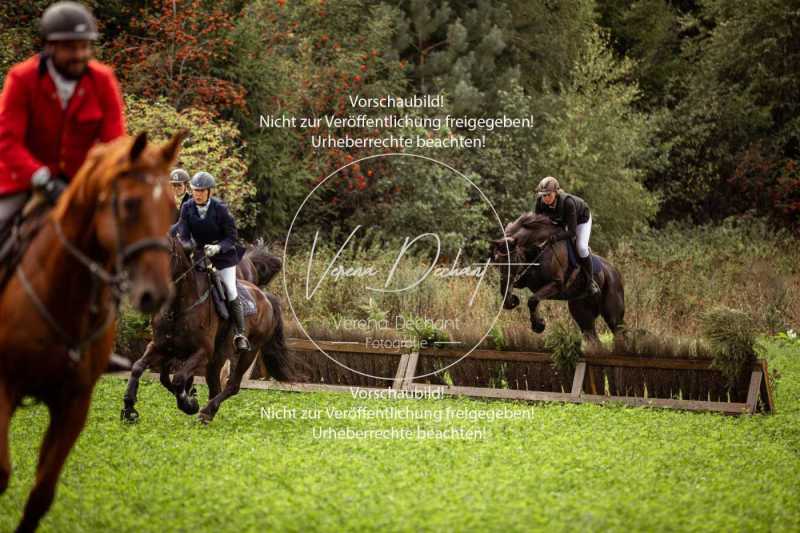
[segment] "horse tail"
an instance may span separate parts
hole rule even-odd
[[[600,257],[606,279],[604,284],[601,288],[602,293],[601,302],[601,313],[609,328],[615,336],[622,334],[625,328],[624,319],[625,310],[624,287],[624,281],[621,273],[615,266],[604,259]]]
[[[290,361],[288,350],[286,344],[282,309],[280,301],[277,297],[270,293],[264,292],[272,307],[276,324],[274,332],[265,342],[261,350],[261,357],[270,376],[279,381],[296,381],[301,380],[304,374],[302,365],[299,361],[295,362]]]

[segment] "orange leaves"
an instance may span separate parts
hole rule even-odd
[[[109,44],[123,84],[128,91],[150,97],[165,96],[176,107],[181,108],[192,105],[219,111],[225,108],[245,106],[245,89],[236,82],[217,77],[214,73],[217,67],[230,61],[233,42],[228,33],[234,28],[230,15],[220,7],[209,7],[201,0],[176,0],[174,12],[172,0],[157,0],[152,9],[132,13],[131,33],[122,35]]]

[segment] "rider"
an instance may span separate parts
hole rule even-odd
[[[190,182],[193,197],[183,204],[177,225],[177,235],[185,241],[192,237],[198,246],[202,246],[205,254],[218,271],[225,289],[229,309],[234,322],[235,330],[234,342],[237,350],[245,351],[250,349],[246,333],[242,304],[236,290],[236,266],[241,258],[236,242],[237,232],[235,221],[224,203],[211,196],[211,191],[215,186],[215,180],[211,174],[201,171],[194,175]]]
[[[592,219],[588,204],[581,198],[567,193],[562,190],[556,178],[549,176],[541,180],[537,188],[537,198],[535,206],[535,213],[546,215],[563,229],[551,236],[548,241],[552,244],[560,240],[571,239],[576,245],[580,265],[585,277],[587,287],[592,295],[599,294],[600,290],[593,278],[591,254],[589,248],[589,240],[591,231]]]
[[[176,168],[170,173],[170,182],[172,187],[175,200],[179,210],[181,209],[184,203],[193,196],[187,191],[187,184],[190,180],[190,176],[184,169]]]
[[[53,205],[67,183],[78,171],[91,147],[98,142],[108,142],[126,133],[122,98],[117,80],[111,68],[94,60],[92,42],[99,37],[95,20],[87,8],[75,2],[57,2],[44,11],[41,21],[41,32],[45,44],[42,52],[11,68],[6,77],[0,100],[0,233],[22,208],[32,187],[41,190],[48,201]]]

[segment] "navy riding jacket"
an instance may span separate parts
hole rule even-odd
[[[237,233],[235,222],[226,205],[221,200],[211,197],[205,218],[201,218],[194,199],[188,199],[181,207],[179,219],[175,228],[181,239],[188,240],[191,236],[201,250],[208,244],[219,244],[221,248],[219,253],[209,259],[217,270],[237,265],[241,258],[243,250],[236,245]]]

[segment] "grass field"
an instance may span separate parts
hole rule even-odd
[[[140,424],[124,426],[118,420],[124,381],[106,377],[96,390],[89,422],[65,468],[53,508],[42,524],[42,531],[132,531],[487,530],[797,531],[800,527],[800,355],[797,348],[770,346],[770,365],[780,371],[775,416],[740,417],[588,405],[536,405],[465,400],[365,400],[346,395],[245,391],[224,405],[211,427],[204,427],[177,411],[170,396],[155,382],[144,383],[140,390]],[[0,498],[0,531],[10,531],[16,523],[33,478],[38,444],[46,423],[46,410],[39,406],[18,410],[11,427],[13,474],[8,492]],[[315,429],[415,429],[419,426],[429,430],[456,428],[483,433],[483,439],[401,439],[371,438],[337,440],[315,436]],[[362,416],[389,408],[406,409],[427,417],[456,412],[485,417],[497,410],[519,418],[496,420],[366,420]],[[330,419],[328,409],[344,410],[361,408],[362,419]],[[295,418],[267,420],[262,415],[295,409]],[[320,410],[320,420],[300,420],[301,410]]]

